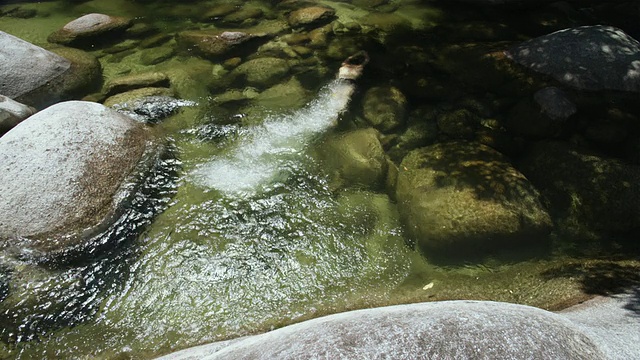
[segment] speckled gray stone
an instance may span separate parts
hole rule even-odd
[[[46,253],[58,252],[81,243],[98,228],[106,224],[122,199],[122,184],[137,166],[147,148],[150,135],[144,126],[121,114],[100,104],[88,102],[70,101],[54,105],[30,117],[0,138],[0,246],[16,246]]]
[[[164,360],[211,359],[493,359],[606,359],[606,356],[580,328],[560,315],[532,307],[505,303],[474,301],[446,301],[395,306],[355,311],[332,315],[289,326],[264,334],[245,338],[235,342],[213,344],[209,351],[200,346],[194,353],[188,350],[160,358]]]
[[[65,73],[70,67],[72,63],[64,58],[34,45],[7,33],[0,31],[0,74],[0,94],[1,94],[13,99],[30,92],[42,86],[51,80]]]

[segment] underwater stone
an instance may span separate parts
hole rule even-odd
[[[379,139],[379,132],[372,128],[360,129],[328,138],[321,146],[320,153],[324,170],[331,178],[333,188],[340,188],[347,185],[375,190],[380,190],[386,179],[388,166],[386,156]]]
[[[171,97],[175,95],[173,90],[169,88],[163,87],[146,87],[142,88],[139,88],[116,94],[108,98],[104,101],[104,105],[108,107],[112,107],[117,104],[121,104],[120,105],[133,102],[140,99],[151,96],[164,96]]]
[[[529,152],[522,163],[521,169],[541,191],[550,204],[550,210],[558,225],[558,229],[564,234],[579,239],[595,239],[614,235],[629,236],[633,239],[637,239],[637,230],[640,226],[640,167],[575,148],[568,144],[557,141],[549,141],[536,144]]]
[[[128,75],[110,80],[105,86],[104,92],[108,96],[118,93],[124,92],[138,88],[149,87],[169,87],[170,85],[169,77],[165,73],[159,72],[149,72],[145,73],[141,73]]]
[[[264,89],[274,85],[276,83],[285,77],[290,72],[290,67],[287,61],[283,59],[272,57],[264,57],[251,60],[241,64],[228,75],[235,81],[239,78],[245,81],[244,85],[253,86]]]
[[[68,23],[62,28],[51,34],[47,39],[49,42],[67,45],[95,45],[105,40],[106,37],[112,35],[122,32],[132,25],[131,20],[123,17],[114,17],[103,14],[93,13],[82,16]],[[87,44],[84,42],[92,42],[92,44]]]
[[[265,36],[264,34],[254,34],[245,32],[233,31],[213,31],[205,30],[203,31],[184,31],[177,34],[176,39],[179,45],[183,48],[197,50],[202,56],[206,57],[217,58],[227,56],[234,51],[244,47],[252,40],[261,38]]]
[[[316,26],[316,25],[328,22],[333,18],[335,14],[335,10],[330,8],[315,6],[311,6],[313,7],[308,7],[294,11],[289,14],[288,19],[289,24],[293,27],[297,27]]]
[[[172,46],[159,46],[161,47],[156,47],[145,49],[140,52],[140,62],[144,65],[155,65],[167,60],[174,56],[176,52]]]
[[[540,195],[530,182],[508,162],[505,156],[486,146],[473,142],[456,141],[448,143],[440,143],[411,151],[403,160],[400,166],[396,189],[399,213],[407,233],[427,255],[440,253],[462,258],[470,255],[475,256],[503,247],[517,249],[532,242],[543,242],[552,225],[549,215],[541,202]]]
[[[4,188],[0,195],[0,245],[45,255],[57,254],[74,247],[86,245],[90,239],[111,224],[128,194],[123,185],[139,166],[151,143],[151,134],[140,124],[127,117],[96,103],[71,101],[57,104],[39,112],[24,121],[0,138],[0,182]]]
[[[383,132],[388,132],[404,124],[405,120],[407,100],[403,93],[397,87],[387,86],[375,87],[370,89],[365,93],[363,103],[363,111],[365,119],[373,126]]]

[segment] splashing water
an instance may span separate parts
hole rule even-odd
[[[236,194],[241,193],[253,193],[270,180],[274,179],[282,170],[287,158],[298,155],[302,151],[313,136],[333,126],[336,122],[339,115],[345,110],[354,90],[354,85],[348,81],[336,79],[322,89],[318,97],[302,109],[292,114],[270,117],[265,120],[263,124],[249,130],[235,150],[224,156],[203,164],[196,169],[192,174],[197,184],[206,187],[214,188],[224,193]]]

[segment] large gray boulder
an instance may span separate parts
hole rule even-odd
[[[4,32],[0,31],[0,61],[3,65],[0,69],[0,93],[14,100],[36,108],[41,108],[59,101],[80,97],[96,90],[102,81],[102,72],[100,64],[94,56],[81,50],[61,47],[48,51]]]
[[[503,247],[514,249],[522,248],[526,243],[543,241],[551,228],[551,220],[540,200],[540,195],[529,181],[509,163],[503,155],[487,146],[473,142],[458,141],[446,143],[440,143],[411,151],[403,160],[400,166],[396,187],[396,194],[399,213],[407,234],[428,255],[434,252],[444,253],[457,257],[477,256]]]
[[[222,359],[447,359],[550,359],[583,360],[607,358],[585,331],[560,315],[532,307],[505,303],[474,301],[447,301],[404,305],[362,310],[332,315],[285,327],[268,333],[186,350],[160,358],[161,360]]]
[[[0,194],[0,247],[34,250],[44,255],[55,254],[80,245],[84,245],[87,240],[112,223],[127,195],[124,185],[136,171],[145,155],[150,153],[152,141],[151,133],[141,124],[98,103],[71,101],[54,105],[30,117],[0,138],[0,183],[2,187]]]
[[[551,76],[562,83],[579,89],[594,90],[616,90],[640,92],[640,43],[618,28],[607,26],[597,25],[565,29],[527,41],[508,50],[507,55],[516,62],[538,72]]]
[[[0,67],[0,94],[1,94],[13,99],[19,99],[35,89],[44,85],[48,82],[66,72],[71,67],[71,62],[62,57],[34,45],[7,33],[0,31],[0,63],[4,65]]]

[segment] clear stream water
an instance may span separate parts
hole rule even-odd
[[[325,137],[357,121],[357,108],[361,106],[359,89],[390,82],[402,87],[416,70],[412,59],[356,37],[354,48],[366,47],[376,65],[355,85],[334,80],[338,59],[321,64],[317,75],[298,74],[310,94],[305,106],[269,106],[211,105],[215,94],[205,86],[182,86],[194,90],[184,98],[198,103],[156,126],[167,136],[170,147],[120,220],[103,237],[104,245],[87,254],[63,262],[38,265],[1,253],[2,266],[12,268],[10,282],[0,281],[0,358],[39,359],[148,358],[198,344],[256,333],[318,316],[351,309],[409,302],[454,299],[492,299],[557,309],[585,298],[599,280],[637,273],[637,255],[614,244],[611,251],[590,250],[552,235],[553,246],[545,251],[515,258],[490,256],[471,263],[433,264],[412,248],[401,227],[394,202],[386,194],[348,186],[335,189],[314,150],[321,146]],[[370,32],[367,39],[381,39],[386,31],[405,26],[416,30],[389,40],[427,51],[414,53],[414,58],[428,54],[436,59],[446,50],[470,41],[514,42],[567,26],[589,22],[561,6],[541,6],[515,16],[511,9],[482,10],[409,0],[390,1],[385,12],[348,6],[348,2],[322,2],[340,9],[339,15],[353,19],[379,20],[391,11],[396,16],[379,23],[383,31]],[[97,0],[84,2],[56,1],[22,4],[22,8],[38,11],[34,18],[0,17],[0,29],[37,44],[46,45],[46,36],[67,22],[90,11],[131,17],[150,22],[165,33],[206,26],[196,20],[202,10],[224,1],[205,1],[188,3]],[[127,73],[189,67],[195,74],[201,67],[210,76],[212,64],[184,53],[156,66],[141,66],[136,51],[113,55],[98,51],[106,79]],[[506,91],[466,88],[453,76],[432,70],[442,93],[465,92],[482,99],[485,91]],[[410,109],[428,105],[454,106],[446,101],[413,97],[408,90]],[[248,2],[268,10],[271,2]],[[452,66],[461,59],[446,59],[443,67]],[[617,14],[605,12],[601,15],[611,21]],[[0,4],[2,11],[17,6]],[[251,121],[229,121],[251,116]],[[604,276],[593,269],[605,269]]]

